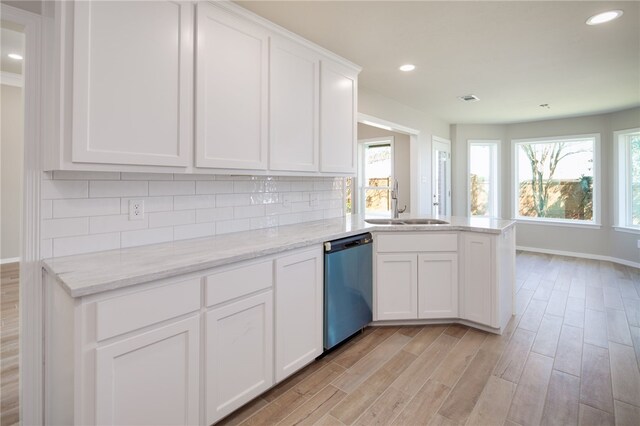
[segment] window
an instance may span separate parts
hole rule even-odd
[[[391,203],[391,199],[390,195],[392,187],[393,177],[393,138],[379,138],[360,141],[359,146],[359,200],[359,211],[369,215],[381,215],[390,213]]]
[[[475,216],[496,217],[500,216],[499,210],[498,161],[498,149],[499,141],[470,141],[468,153],[469,162],[468,166],[469,174],[469,196],[468,203],[470,215]]]
[[[594,224],[598,223],[598,178],[597,157],[599,142],[599,135],[585,135],[572,137],[518,140],[514,141],[515,199],[515,217],[519,219],[540,221]]]
[[[633,129],[614,133],[617,139],[618,161],[618,205],[617,224],[619,227],[636,229],[640,230],[640,129]]]

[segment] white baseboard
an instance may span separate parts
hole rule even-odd
[[[0,265],[3,264],[13,263],[21,261],[19,257],[15,257],[13,258],[0,259]]]
[[[558,250],[554,250],[531,247],[516,246],[516,250],[541,253],[548,254],[590,259],[595,260],[609,261],[615,263],[621,264],[627,266],[638,268],[640,269],[640,263],[618,258],[608,256],[586,253],[574,252]]]

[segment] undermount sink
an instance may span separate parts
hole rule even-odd
[[[434,225],[449,224],[449,222],[443,220],[435,219],[424,218],[424,219],[419,218],[415,219],[384,219],[365,219],[365,223],[366,222],[370,224],[383,225]]]

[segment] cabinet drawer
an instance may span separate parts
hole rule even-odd
[[[97,339],[99,341],[131,331],[169,319],[198,310],[200,306],[200,278],[194,278],[185,281],[118,297],[102,301],[96,303]]]
[[[240,265],[231,269],[225,269],[210,275],[206,276],[206,305],[211,306],[249,294],[264,289],[269,288],[273,286],[273,261],[266,261],[258,263]]]
[[[379,234],[377,237],[377,252],[429,252],[436,251],[440,252],[447,251],[457,251],[457,234],[445,234],[435,233],[433,234]]]

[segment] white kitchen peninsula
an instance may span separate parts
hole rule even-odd
[[[322,242],[371,231],[374,237],[374,324],[460,322],[499,334],[512,315],[515,253],[514,221],[450,217],[446,225],[370,225],[358,216],[218,236],[44,260],[46,311],[46,424],[116,424],[148,422],[207,425],[217,421],[309,363],[322,352]]]

